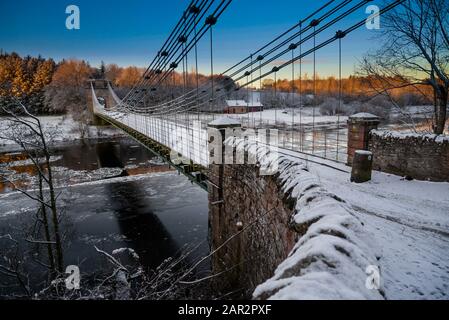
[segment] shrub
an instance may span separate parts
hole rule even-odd
[[[342,115],[348,115],[352,114],[352,108],[344,103],[344,101],[342,101],[340,105],[340,100],[334,97],[328,97],[321,103],[320,108],[320,114],[330,116],[339,114]]]
[[[382,96],[376,96],[365,102],[359,101],[354,101],[349,104],[348,114],[354,114],[362,112],[370,113],[375,115],[385,120],[389,119],[389,117],[392,107],[392,103],[386,97]]]

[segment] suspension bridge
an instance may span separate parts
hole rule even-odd
[[[366,15],[356,23],[348,25],[348,19],[367,6],[370,0],[354,1],[350,0],[338,1],[330,0],[255,51],[220,74],[215,74],[214,55],[214,28],[233,0],[193,0],[183,12],[178,22],[140,79],[126,95],[119,97],[109,83],[103,86],[102,98],[108,97],[108,103],[101,103],[94,80],[91,87],[92,109],[95,116],[120,129],[152,151],[161,156],[203,188],[207,189],[207,169],[210,164],[207,125],[223,123],[223,110],[219,102],[236,94],[246,96],[249,105],[251,91],[262,91],[262,81],[268,77],[274,77],[273,89],[275,98],[278,94],[277,78],[280,71],[291,69],[291,121],[280,120],[281,110],[274,108],[274,119],[268,122],[262,119],[262,112],[251,112],[236,119],[247,129],[269,128],[278,130],[279,135],[278,146],[285,152],[294,153],[298,158],[312,156],[317,159],[323,158],[336,162],[347,162],[347,138],[346,121],[337,115],[335,121],[323,125],[317,122],[316,100],[317,64],[316,51],[334,44],[336,63],[338,67],[338,100],[341,108],[342,102],[342,56],[344,41],[356,30],[366,25]],[[308,120],[304,121],[304,102],[305,92],[302,87],[304,73],[302,65],[305,58],[311,56],[313,61],[313,103]],[[210,73],[208,78],[200,77],[198,70],[198,45],[201,40],[208,41]],[[391,1],[372,17],[379,16],[399,5],[402,1]],[[184,160],[176,163],[171,160],[173,154],[182,155]],[[176,80],[178,74],[181,78],[182,88],[180,93]],[[188,73],[189,66],[194,66],[195,74]],[[236,115],[226,115],[228,121]]]
[[[367,114],[360,114],[350,117],[348,121],[337,114],[332,123],[323,124],[320,120],[317,101],[317,52],[328,46],[335,55],[335,63],[338,68],[338,105],[343,105],[342,70],[342,59],[345,43],[352,33],[366,25],[367,19],[356,14],[372,1],[328,1],[231,67],[218,74],[214,70],[214,28],[232,1],[211,1],[195,0],[190,3],[176,26],[140,80],[126,95],[118,96],[109,82],[99,87],[94,80],[91,87],[92,109],[95,116],[115,126],[167,161],[208,192],[209,206],[209,242],[212,253],[211,268],[214,275],[227,275],[223,280],[216,279],[218,291],[238,287],[245,291],[244,295],[267,299],[277,292],[294,292],[294,298],[314,288],[324,288],[318,297],[329,297],[329,292],[336,291],[336,296],[361,297],[372,299],[383,299],[379,292],[365,289],[366,266],[379,263],[379,258],[368,249],[372,243],[365,243],[366,228],[357,218],[367,213],[347,200],[345,192],[340,196],[336,191],[346,186],[354,198],[358,197],[375,204],[372,214],[377,217],[378,203],[390,197],[375,198],[370,187],[353,194],[353,187],[349,180],[350,169],[345,164],[351,164],[355,150],[368,150],[367,136],[380,123],[377,117]],[[259,165],[230,165],[214,162],[214,136],[209,136],[209,128],[232,129],[240,126],[245,133],[256,129],[277,130],[278,139],[265,141],[262,148],[256,147],[256,152],[266,146],[277,149],[278,174],[264,176]],[[244,115],[226,114],[220,104],[224,98],[247,96],[248,110],[251,91],[263,92],[263,79],[274,78],[272,89],[275,97],[279,94],[277,78],[282,71],[291,75],[291,109],[286,122],[285,111],[275,106],[267,106],[275,118],[267,120],[262,117],[262,112],[249,112]],[[205,39],[209,41],[210,76],[201,77],[198,72],[198,42]],[[313,64],[313,91],[306,91],[302,84],[305,77],[303,63],[306,58]],[[243,144],[247,161],[250,152],[241,136],[234,144],[224,143],[225,153],[232,149],[231,155]],[[384,14],[404,1],[387,2],[372,18]],[[313,95],[312,106],[306,106],[304,99],[309,94]],[[182,155],[182,162],[172,162],[173,155]],[[193,75],[188,73],[189,62],[195,66]],[[182,91],[175,81],[179,74],[181,79]],[[103,103],[97,98],[100,94],[108,101]],[[327,187],[334,184],[336,188],[329,192]],[[323,175],[327,175],[328,181],[322,184]],[[273,291],[273,282],[279,287]],[[340,291],[340,285],[349,286]]]

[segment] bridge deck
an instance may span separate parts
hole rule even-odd
[[[126,133],[135,140],[153,153],[159,156],[172,166],[184,174],[193,182],[197,184],[203,189],[207,190],[207,185],[205,172],[209,162],[207,139],[207,131],[199,126],[197,127],[193,122],[191,127],[181,123],[146,115],[130,114],[119,112],[106,110],[98,101],[93,91],[94,114],[98,117]]]

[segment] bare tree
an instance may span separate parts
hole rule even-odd
[[[3,254],[2,258],[2,262],[0,264],[0,275],[3,275],[9,278],[15,279],[18,284],[23,291],[27,298],[31,298],[31,291],[29,283],[29,278],[27,273],[23,269],[23,258],[20,252],[19,242],[10,235],[8,234],[0,236],[0,241],[7,241],[7,248]]]
[[[362,61],[359,72],[367,76],[371,86],[378,93],[392,97],[392,92],[396,89],[409,87],[434,100],[434,109],[433,130],[435,134],[443,134],[445,129],[449,83],[449,0],[406,0],[397,8],[382,16],[382,33],[380,37],[383,41],[381,48],[372,54],[368,54]]]
[[[10,123],[4,132],[0,133],[0,138],[12,141],[19,145],[27,158],[33,165],[37,174],[37,191],[28,191],[17,184],[12,177],[11,172],[4,167],[0,168],[0,178],[18,191],[39,204],[39,212],[38,210],[39,221],[43,227],[44,239],[25,239],[29,242],[43,244],[47,245],[47,249],[49,264],[49,268],[53,274],[63,272],[63,257],[62,240],[60,228],[60,217],[57,206],[57,197],[55,189],[51,164],[51,155],[49,142],[54,134],[44,130],[41,121],[35,116],[31,114],[23,104],[17,101],[18,106],[21,111],[21,115],[6,108],[3,108],[3,112],[8,115],[3,121]]]

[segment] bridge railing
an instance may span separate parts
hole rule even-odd
[[[208,144],[208,139],[207,130],[202,128],[201,123],[196,121],[189,117],[183,117],[182,121],[177,116],[169,115],[164,117],[141,114],[131,113],[110,109],[106,109],[98,100],[94,90],[92,87],[92,96],[94,109],[94,113],[103,115],[116,121],[154,140],[195,163],[205,167],[209,165]],[[109,86],[113,100],[120,105],[121,101]]]

